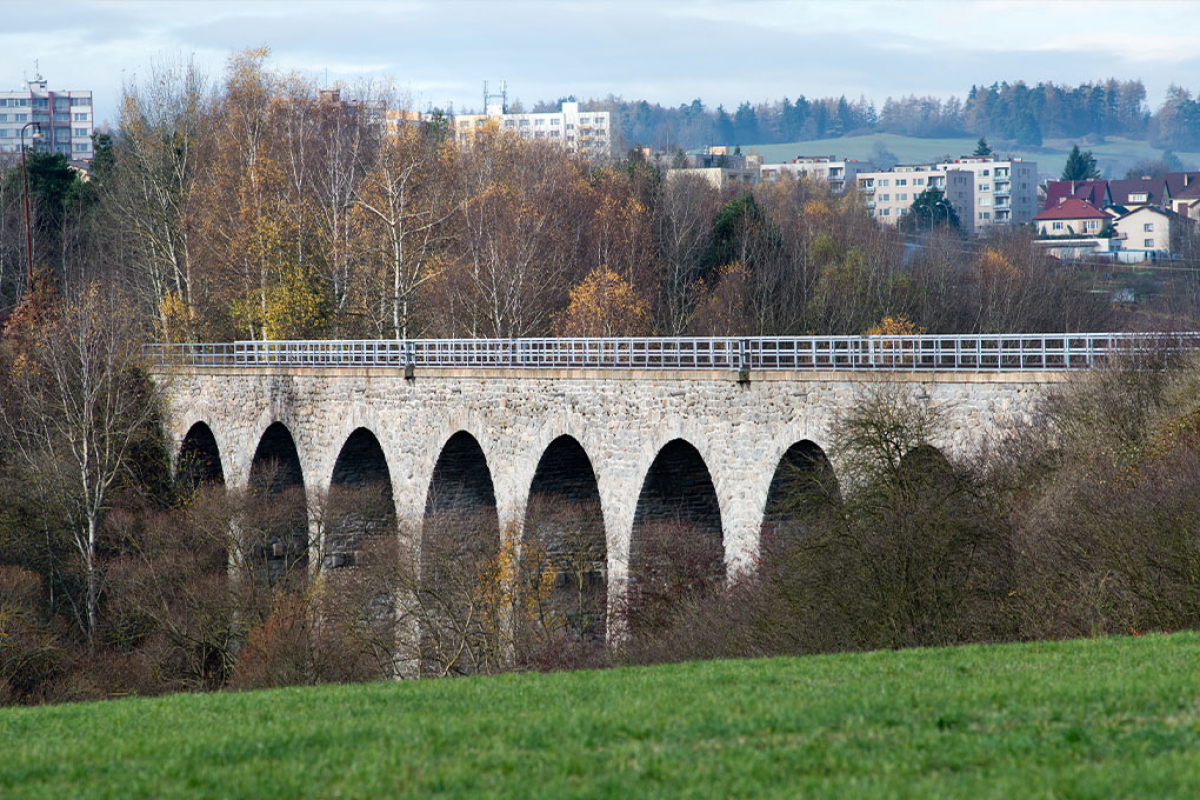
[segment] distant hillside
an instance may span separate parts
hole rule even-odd
[[[891,134],[872,134],[861,136],[801,141],[777,144],[743,145],[743,151],[761,153],[767,162],[787,161],[799,155],[831,155],[860,160],[872,160],[876,142],[896,156],[898,163],[924,163],[934,161],[946,155],[957,156],[970,154],[976,147],[978,137],[921,138]],[[1084,148],[1092,151],[1102,175],[1107,178],[1122,178],[1130,167],[1139,160],[1160,158],[1163,152],[1142,141],[1113,138],[1102,144],[1091,146],[1080,144]],[[1010,155],[1037,162],[1039,172],[1057,178],[1061,175],[1066,157],[1074,142],[1066,139],[1049,139],[1039,148],[1009,148],[1000,143],[993,144],[997,155]],[[1176,152],[1175,156],[1189,169],[1196,169],[1200,164],[1200,152]]]

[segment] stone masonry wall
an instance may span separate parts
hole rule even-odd
[[[271,423],[282,422],[291,432],[300,458],[305,488],[327,489],[340,451],[355,428],[368,427],[382,446],[391,476],[398,520],[418,530],[433,469],[444,444],[457,431],[467,431],[480,443],[493,479],[500,525],[521,524],[538,461],[554,438],[569,434],[583,446],[597,475],[609,557],[610,592],[628,574],[626,560],[639,492],[655,455],[671,440],[682,437],[699,451],[712,477],[720,509],[727,566],[734,568],[756,554],[769,485],[781,458],[792,444],[808,439],[830,452],[829,430],[838,413],[850,407],[856,394],[881,381],[898,381],[944,410],[947,424],[936,444],[950,455],[972,452],[988,434],[999,434],[1032,414],[1040,397],[1063,376],[1055,373],[751,373],[749,383],[739,383],[734,372],[547,370],[421,369],[411,381],[393,369],[241,368],[195,368],[159,374],[169,397],[168,428],[175,454],[192,424],[206,422],[216,439],[227,484],[246,486],[258,441]]]

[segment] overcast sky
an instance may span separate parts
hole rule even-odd
[[[1154,107],[1173,81],[1200,90],[1200,2],[995,0],[976,2],[877,2],[870,0],[807,2],[668,0],[541,2],[390,2],[204,1],[58,0],[52,3],[0,0],[0,88],[17,88],[35,71],[35,59],[53,88],[95,90],[98,119],[114,119],[122,82],[146,76],[154,60],[192,56],[218,79],[229,52],[260,44],[271,47],[273,66],[332,81],[388,76],[412,93],[419,106],[479,107],[482,81],[507,79],[510,95],[527,103],[573,94],[583,98],[617,95],[675,105],[700,97],[709,106],[809,95],[865,95],[880,104],[889,95],[923,94],[964,96],[970,85],[1007,80],[1074,82],[1110,77],[1143,79]]]

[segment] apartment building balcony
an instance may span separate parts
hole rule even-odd
[[[867,194],[874,194],[876,190],[875,186],[871,185],[861,185],[860,183],[859,189],[860,193]]]
[[[876,205],[875,200],[867,200],[864,204],[865,208],[870,209],[874,209]]]

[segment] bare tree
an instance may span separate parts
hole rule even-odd
[[[92,284],[64,302],[53,317],[33,331],[30,347],[13,378],[11,395],[0,401],[0,416],[14,448],[31,478],[50,496],[60,499],[79,558],[85,588],[79,618],[90,642],[94,641],[100,596],[103,588],[103,569],[98,557],[103,523],[124,480],[132,475],[134,454],[149,441],[158,406],[158,388],[139,370],[140,342],[129,303],[113,291]]]

